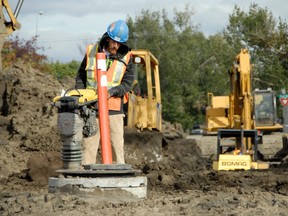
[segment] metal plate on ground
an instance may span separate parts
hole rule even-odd
[[[84,169],[87,170],[132,170],[132,166],[128,164],[90,164],[88,165],[83,165]]]
[[[137,174],[138,174],[142,173],[138,170],[130,169],[132,170],[114,170],[110,169],[106,170],[94,170],[76,169],[65,169],[61,170],[57,170],[54,172],[61,174],[65,176],[73,176],[90,177],[109,176],[133,176]]]

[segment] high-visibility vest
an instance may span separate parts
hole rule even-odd
[[[121,84],[121,81],[123,77],[126,70],[126,66],[129,62],[131,55],[129,51],[122,59],[118,59],[113,61],[111,66],[110,67],[107,72],[107,86],[108,90],[112,88]],[[97,79],[96,56],[98,49],[98,45],[96,44],[92,44],[87,46],[87,50],[86,55],[87,58],[86,67],[87,78],[86,83],[86,88],[90,89],[94,89],[97,88]],[[110,97],[108,101],[108,106],[109,110],[118,110],[118,112],[121,108],[121,98],[111,97]],[[110,60],[106,60],[107,64]]]

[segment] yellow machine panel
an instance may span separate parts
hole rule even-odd
[[[213,164],[213,169],[216,170],[247,170],[251,169],[251,165],[252,161],[250,155],[234,155],[226,154],[228,155],[222,154],[220,154],[219,157],[219,161],[214,161]]]
[[[53,100],[53,102],[57,102],[58,100],[64,96],[72,96],[79,97],[78,101],[79,103],[83,103],[91,101],[94,101],[98,99],[98,96],[95,90],[93,89],[77,89],[79,90],[74,89],[72,90],[68,90],[65,94],[60,96],[56,96]]]
[[[215,96],[211,93],[208,93],[208,105],[206,109],[206,131],[209,132],[216,132],[218,129],[223,128],[227,128],[228,126],[228,115],[227,117],[229,106],[229,97],[227,96]]]

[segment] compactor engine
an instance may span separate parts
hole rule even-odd
[[[96,134],[98,129],[96,121],[97,107],[97,96],[95,90],[82,89],[78,90],[67,91],[63,96],[58,96],[54,98],[52,105],[58,108],[58,115],[57,124],[59,131],[61,140],[63,144],[62,149],[62,153],[63,169],[76,169],[81,166],[82,156],[82,144],[81,144],[83,137],[88,137],[92,136]]]

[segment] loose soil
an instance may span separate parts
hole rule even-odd
[[[278,152],[275,158],[282,163],[277,166],[271,166],[269,170],[229,171],[215,171],[211,169],[211,159],[202,157],[202,153],[195,139],[183,139],[164,138],[160,135],[149,131],[145,131],[138,134],[127,129],[125,136],[126,161],[135,169],[140,170],[148,179],[148,198],[130,201],[110,200],[100,201],[91,197],[69,194],[56,194],[48,193],[47,178],[58,175],[53,171],[61,168],[62,164],[60,157],[61,144],[57,128],[57,111],[49,105],[54,97],[60,94],[62,89],[66,90],[74,86],[74,79],[69,79],[59,82],[50,75],[17,62],[13,67],[0,71],[0,205],[0,215],[89,215],[215,215],[287,215],[288,207],[288,172],[286,160],[287,152],[285,148]]]

